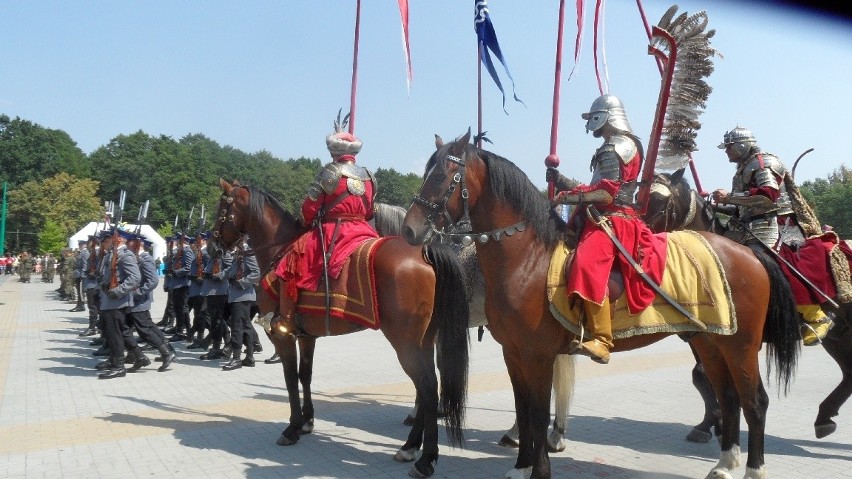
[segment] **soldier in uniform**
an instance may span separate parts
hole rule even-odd
[[[174,309],[171,286],[173,281],[172,269],[172,256],[175,252],[174,245],[175,237],[170,236],[166,238],[167,242],[167,250],[164,259],[163,266],[164,274],[163,289],[167,294],[167,299],[162,320],[155,325],[166,329],[173,328],[175,319]]]
[[[229,283],[227,277],[227,273],[233,258],[229,252],[224,252],[221,257],[210,257],[204,269],[204,279],[201,287],[200,294],[205,297],[207,308],[208,318],[210,322],[210,335],[202,340],[205,350],[207,344],[213,343],[210,351],[200,356],[201,360],[208,360],[221,359],[227,357],[221,346],[226,336],[228,327],[225,321],[225,310],[227,306]]]
[[[88,310],[89,323],[87,329],[79,335],[82,337],[91,336],[99,333],[98,321],[99,315],[99,303],[100,299],[99,288],[99,283],[97,275],[99,270],[98,259],[99,254],[97,245],[98,241],[96,236],[90,235],[87,242],[86,247],[81,250],[79,259],[82,260],[81,284],[81,288],[86,297],[86,303]]]
[[[87,240],[82,240],[78,240],[78,249],[75,255],[74,269],[72,275],[74,280],[76,295],[77,293],[77,303],[75,307],[68,312],[78,312],[85,311],[85,307],[83,301],[83,290],[82,285],[83,279],[87,256],[87,249],[86,251]]]
[[[25,283],[30,283],[31,277],[32,272],[34,268],[34,262],[32,258],[27,251],[21,253],[19,261],[18,266],[19,281]]]
[[[129,250],[136,255],[141,277],[140,285],[133,291],[133,305],[129,310],[127,317],[129,327],[135,328],[141,339],[160,351],[162,364],[157,370],[162,372],[167,370],[176,357],[174,349],[166,340],[165,335],[159,328],[154,325],[150,312],[154,292],[159,282],[159,277],[152,257],[143,247],[150,247],[151,243],[138,233],[131,236],[127,243]],[[139,356],[129,355],[125,362],[129,361],[142,367],[146,366],[151,363],[140,351]]]
[[[238,247],[235,255],[226,275],[229,283],[228,300],[230,307],[230,316],[232,359],[222,369],[226,371],[237,369],[243,366],[253,367],[256,363],[253,356],[255,339],[251,333],[253,329],[251,322],[251,308],[256,299],[255,287],[260,281],[260,270],[254,254],[246,254],[247,244]],[[246,347],[246,356],[241,362],[240,358],[243,343]]]
[[[193,312],[193,321],[189,337],[195,339],[186,349],[206,349],[210,345],[204,343],[205,332],[210,329],[209,319],[207,316],[206,301],[206,297],[201,294],[202,285],[204,281],[204,270],[206,265],[210,259],[206,246],[206,242],[207,234],[200,232],[189,241],[194,248],[195,254],[190,269],[190,281],[188,293],[188,303],[189,307]]]
[[[69,248],[63,249],[63,256],[64,258],[60,272],[62,279],[62,290],[61,299],[65,301],[73,301],[75,298],[75,288],[73,275],[76,259],[74,256],[73,251]]]
[[[589,355],[595,362],[607,364],[612,346],[611,311],[608,295],[608,279],[611,271],[620,271],[623,276],[629,308],[634,314],[647,307],[654,299],[655,293],[639,276],[619,252],[611,239],[589,214],[590,205],[600,212],[603,221],[609,222],[616,238],[642,266],[652,279],[659,284],[665,262],[665,244],[660,244],[634,210],[634,195],[644,159],[644,152],[640,141],[633,132],[626,116],[622,102],[615,95],[605,94],[596,99],[582,118],[587,120],[586,130],[605,142],[596,150],[591,161],[592,179],[589,185],[571,186],[571,182],[552,168],[548,168],[547,179],[556,183],[558,192],[553,204],[568,204],[577,205],[575,216],[579,216],[580,229],[578,244],[567,272],[567,293],[581,300],[586,324],[592,338],[574,345],[574,353]]]
[[[56,262],[55,258],[52,253],[48,253],[45,260],[44,281],[48,283],[53,283],[55,274]]]
[[[102,247],[105,252],[101,266],[99,283],[100,287],[100,315],[105,333],[106,346],[109,350],[109,359],[97,364],[96,369],[105,371],[99,375],[99,379],[110,379],[125,376],[124,358],[125,346],[129,347],[135,359],[133,370],[145,365],[146,359],[127,325],[126,317],[129,310],[134,304],[133,293],[138,287],[141,281],[141,275],[137,258],[126,246],[126,237],[124,232],[117,232],[102,241]]]
[[[174,334],[169,340],[170,342],[187,340],[191,328],[188,304],[188,297],[190,278],[190,268],[195,255],[187,242],[188,238],[185,233],[179,233],[176,239],[177,249],[172,258],[171,272],[172,278],[170,287],[175,318],[175,327],[171,329],[166,329],[165,334]]]
[[[730,161],[737,165],[730,192],[720,188],[713,192],[713,200],[729,207],[716,207],[734,217],[725,236],[756,249],[771,248],[800,272],[808,272],[808,281],[833,298],[836,291],[832,280],[829,263],[828,252],[837,241],[836,235],[821,237],[819,230],[812,232],[814,241],[806,238],[796,218],[787,185],[793,182],[786,168],[777,156],[761,151],[751,130],[738,126],[725,134],[719,148],[724,149]],[[804,345],[819,344],[834,324],[819,305],[824,300],[800,279],[783,261],[778,263],[790,281],[797,310],[802,316],[804,323],[802,333]]]
[[[323,276],[323,255],[327,255],[327,273],[329,278],[338,278],[344,263],[357,246],[367,239],[376,238],[377,234],[368,222],[374,214],[375,185],[371,173],[364,167],[355,164],[355,158],[362,146],[362,142],[352,134],[340,130],[336,124],[336,131],[326,138],[327,147],[333,160],[322,168],[311,185],[301,207],[302,223],[311,228],[289,247],[276,269],[276,275],[280,278],[281,288],[279,294],[279,316],[273,320],[272,329],[281,328],[287,331],[294,331],[295,306],[299,290],[316,291]]]

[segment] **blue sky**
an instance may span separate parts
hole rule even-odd
[[[349,109],[355,0],[220,1],[212,0],[121,2],[4,1],[0,23],[5,39],[0,70],[0,112],[68,132],[87,154],[118,135],[141,131],[176,138],[199,132],[220,143],[251,152],[264,149],[283,159],[301,156],[327,158],[324,139],[339,108]],[[723,133],[739,124],[753,129],[763,149],[776,154],[790,165],[807,147],[816,149],[797,168],[797,181],[827,176],[848,157],[848,139],[852,132],[852,24],[762,4],[707,0],[678,2],[682,11],[707,10],[716,35],[712,45],[724,55],[708,82],[715,88],[702,119],[696,163],[704,188],[729,187],[733,169],[717,146]],[[409,93],[406,87],[397,1],[364,0],[362,10],[356,133],[365,143],[358,161],[373,169],[381,167],[420,174],[434,147],[434,132],[449,140],[476,126],[476,42],[472,24],[473,2],[458,0],[410,0],[411,53],[415,77]],[[544,157],[548,155],[558,1],[490,0],[490,13],[525,107],[509,101],[503,114],[499,92],[489,78],[484,80],[484,127],[495,144],[485,147],[514,161],[540,186],[544,186]],[[647,50],[647,38],[634,1],[612,0],[606,6],[605,43],[611,93],[621,96],[637,135],[648,138],[659,89],[659,73]],[[588,160],[600,141],[586,134],[580,116],[598,95],[592,60],[592,1],[587,8],[586,33],[579,69],[570,83],[565,81],[571,67],[576,23],[572,2],[567,3],[558,153],[563,174],[588,180]],[[655,23],[671,3],[644,0],[649,20]]]

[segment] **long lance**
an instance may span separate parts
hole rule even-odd
[[[758,238],[752,230],[743,222],[734,216],[730,219],[737,224],[739,228],[748,234],[760,244],[773,258],[787,266],[794,275],[807,286],[835,308],[839,308],[838,303],[813,283],[800,271],[771,247]]]
[[[560,0],[560,5],[558,19],[558,29],[554,81],[550,143],[549,155],[545,159],[545,166],[549,168],[556,168],[560,165],[560,160],[557,154],[558,128],[561,79],[562,49],[563,39],[564,13],[565,4],[564,0]],[[555,181],[548,181],[548,198],[553,200],[555,192]]]
[[[591,204],[587,206],[587,211],[591,218],[607,235],[625,259],[635,271],[655,292],[658,295],[683,315],[691,322],[702,330],[707,331],[707,325],[697,318],[675,299],[667,293],[647,274],[639,263],[631,255],[617,238],[614,233],[608,220],[600,215],[595,206]]]
[[[361,0],[356,0],[356,17],[354,38],[353,59],[350,100],[349,121],[349,125],[348,132],[354,135],[355,131],[356,107],[357,79],[360,30],[361,4]]]

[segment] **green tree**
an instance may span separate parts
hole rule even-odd
[[[39,252],[43,254],[48,253],[52,253],[58,256],[63,248],[67,245],[67,237],[61,226],[51,220],[47,220],[44,227],[38,235],[39,247]]]
[[[850,206],[852,202],[852,170],[848,169],[844,164],[838,169],[832,172],[827,179],[819,179],[804,182],[800,187],[803,196],[816,210],[819,220],[824,224],[831,225],[842,239],[852,239],[852,210]]]
[[[19,118],[11,119],[6,115],[0,115],[0,183],[6,181],[13,188],[29,181],[40,181],[62,172],[66,172],[79,177],[88,177],[91,173],[91,167],[88,159],[66,132],[46,128],[34,123]]]
[[[379,168],[374,172],[377,188],[377,194],[376,201],[397,206],[408,207],[411,203],[412,199],[418,191],[422,183],[422,178],[418,175],[411,173],[404,175],[392,169],[387,169]]]

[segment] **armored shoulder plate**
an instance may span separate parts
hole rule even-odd
[[[615,149],[614,145],[610,143],[605,143],[596,151],[591,164],[593,174],[591,182],[593,184],[598,182],[603,179],[621,181],[621,166],[622,162],[619,154]]]
[[[783,167],[775,157],[770,155],[763,155],[763,165],[757,155],[753,155],[746,161],[738,172],[742,191],[746,190],[749,186],[760,187],[768,186],[775,189],[779,189],[779,183],[775,176],[776,170],[779,166]],[[783,177],[784,171],[782,170],[779,176]]]
[[[621,135],[613,135],[607,143],[612,145],[614,150],[618,155],[624,164],[630,163],[636,155],[638,151],[637,145],[630,137]]]

